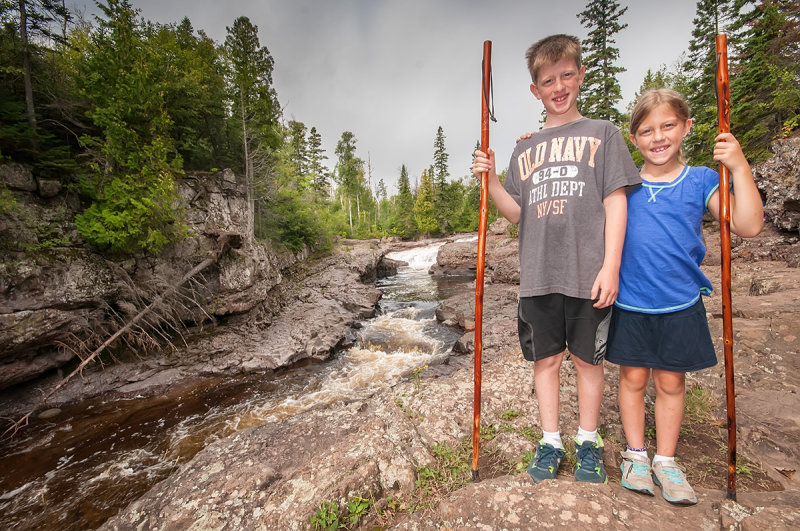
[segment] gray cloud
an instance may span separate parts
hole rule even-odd
[[[359,157],[372,163],[374,183],[382,177],[391,189],[396,182],[401,164],[405,163],[413,179],[432,163],[434,137],[439,124],[444,129],[452,177],[469,175],[471,153],[480,135],[480,83],[483,40],[492,40],[495,107],[498,123],[491,126],[490,143],[497,153],[499,169],[505,168],[516,138],[523,132],[538,129],[542,106],[529,92],[530,82],[523,55],[530,44],[551,33],[571,33],[583,39],[586,32],[575,15],[584,9],[586,0],[497,0],[490,2],[474,0],[132,0],[144,18],[158,23],[179,22],[184,16],[218,42],[223,43],[227,29],[237,16],[245,15],[258,26],[261,44],[269,49],[275,61],[274,83],[287,118],[299,120],[321,132],[331,166],[335,145],[345,129],[355,133]],[[688,47],[696,2],[685,0],[671,2],[640,0],[631,4],[622,20],[630,25],[617,36],[621,63],[628,71],[619,76],[623,92],[622,109],[633,97],[647,70],[672,65]]]

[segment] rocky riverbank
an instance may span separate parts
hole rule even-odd
[[[473,388],[472,339],[474,296],[469,293],[446,301],[436,313],[440,320],[465,331],[450,357],[440,365],[419,368],[404,381],[364,399],[347,401],[241,431],[212,444],[103,525],[107,529],[239,528],[256,529],[306,529],[321,521],[363,528],[420,529],[481,528],[529,529],[534,526],[571,527],[748,529],[755,528],[795,529],[800,523],[799,468],[800,321],[796,301],[800,295],[800,247],[795,220],[799,142],[776,152],[776,166],[792,168],[795,178],[769,177],[761,188],[774,220],[760,236],[751,240],[734,239],[733,292],[738,437],[737,502],[725,498],[727,466],[723,364],[693,375],[679,455],[701,500],[697,506],[676,508],[659,497],[645,498],[619,487],[619,452],[624,440],[616,406],[618,375],[609,365],[600,428],[606,443],[605,462],[610,475],[609,485],[593,486],[574,483],[567,458],[557,480],[533,486],[523,469],[539,435],[532,369],[520,356],[515,330],[518,271],[516,240],[496,233],[487,240],[487,284],[484,298],[480,483],[470,483]],[[192,341],[182,354],[197,371],[156,361],[151,376],[131,383],[130,392],[152,387],[161,378],[227,374],[241,369],[270,370],[277,357],[290,363],[302,353],[312,356],[348,327],[336,308],[365,316],[375,292],[357,285],[372,275],[361,263],[373,263],[387,249],[369,244],[332,259],[331,268],[299,265],[285,275],[301,282],[284,284],[273,295],[298,297],[298,313],[253,312],[259,318],[243,320],[228,332]],[[297,338],[297,323],[335,283],[345,292],[354,284],[358,298],[322,308],[331,314],[329,342],[315,337]],[[711,223],[705,230],[710,254],[703,266],[718,291],[705,304],[721,361],[718,234]],[[439,274],[467,272],[474,266],[476,243],[463,242],[443,246],[435,271]],[[566,435],[576,431],[576,385],[571,363],[562,368],[562,430]],[[285,344],[276,351],[255,330],[268,322],[284,332]],[[341,260],[349,264],[347,277],[325,282]],[[251,351],[229,363],[230,340]],[[371,258],[346,262],[352,254]],[[123,383],[110,369],[108,378]]]
[[[619,455],[623,439],[616,403],[617,371],[609,365],[601,420],[610,484],[597,486],[575,484],[566,463],[556,481],[533,486],[523,468],[538,435],[536,403],[532,395],[533,368],[522,360],[516,338],[516,285],[500,282],[487,284],[484,301],[482,435],[479,483],[470,483],[473,375],[471,356],[452,356],[446,363],[419,371],[421,376],[376,393],[371,398],[302,413],[278,423],[248,429],[209,446],[171,476],[106,523],[106,529],[232,528],[309,529],[313,518],[354,518],[363,529],[378,526],[400,529],[481,528],[529,529],[533,524],[583,528],[683,526],[689,528],[793,528],[800,524],[800,487],[798,442],[800,320],[795,300],[800,296],[800,270],[782,261],[758,260],[765,255],[798,253],[797,237],[769,229],[761,237],[736,244],[733,283],[739,466],[737,503],[726,499],[726,450],[723,364],[691,377],[693,400],[679,448],[679,459],[687,466],[701,502],[696,506],[677,508],[658,498],[644,498],[619,487]],[[444,302],[438,317],[466,329],[461,350],[471,351],[470,331],[475,298],[469,294]],[[576,384],[571,364],[565,362],[562,375],[562,427],[565,434],[576,431]],[[498,278],[513,278],[513,271],[502,271],[503,256],[516,245],[515,240],[495,235],[487,241],[487,264],[493,263]],[[707,305],[712,332],[719,346],[722,333],[718,297],[711,297]],[[718,287],[718,265],[712,252],[704,268]],[[461,243],[443,247],[439,257],[462,253],[466,247]],[[711,250],[715,248],[715,232],[711,226],[706,235]],[[456,260],[438,265],[457,270]]]
[[[92,366],[79,378],[74,378],[41,406],[37,405],[41,394],[60,382],[62,374],[51,374],[38,380],[35,386],[17,386],[0,393],[0,410],[5,418],[16,417],[36,407],[55,408],[74,401],[101,395],[111,399],[155,394],[171,386],[210,376],[231,376],[250,373],[267,373],[305,359],[326,359],[338,350],[352,345],[354,329],[358,322],[373,315],[380,295],[374,284],[377,275],[392,273],[391,263],[381,261],[385,253],[375,242],[343,241],[330,253],[298,263],[281,271],[282,281],[264,294],[264,300],[249,313],[248,318],[230,322],[222,326],[207,325],[173,349],[151,356],[128,356],[119,363]]]

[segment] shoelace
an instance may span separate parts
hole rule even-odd
[[[547,468],[551,466],[553,462],[557,459],[556,455],[556,451],[555,447],[543,445],[539,447],[540,457],[537,461],[537,466],[544,464]]]
[[[682,473],[679,469],[675,468],[671,468],[662,467],[662,471],[669,477],[670,481],[679,484],[683,484],[684,480]]]
[[[597,468],[597,464],[601,461],[600,453],[598,448],[594,446],[582,446],[577,449],[577,458],[581,468],[588,468],[593,469]]]
[[[632,466],[629,473],[633,473],[634,475],[643,476],[648,476],[648,466],[645,464],[632,461]]]

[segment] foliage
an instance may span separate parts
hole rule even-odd
[[[340,521],[339,508],[335,503],[329,501],[325,501],[320,504],[319,509],[311,515],[310,522],[314,529],[329,530],[336,530],[344,527]]]
[[[83,135],[82,141],[92,155],[88,174],[81,182],[80,189],[93,203],[76,218],[76,225],[82,237],[98,248],[115,252],[131,252],[141,249],[156,253],[167,243],[180,237],[183,233],[175,188],[175,178],[183,174],[181,157],[177,152],[169,130],[173,123],[166,111],[164,98],[166,79],[159,54],[150,41],[146,41],[144,27],[136,18],[136,13],[126,0],[109,0],[107,5],[99,4],[106,18],[100,21],[100,28],[88,44],[85,61],[80,68],[82,75],[78,86],[81,93],[92,105],[88,115],[99,131],[98,135]]]
[[[356,529],[361,520],[366,516],[373,505],[373,501],[368,498],[364,498],[360,496],[354,496],[348,499],[346,513],[342,513],[339,507],[336,503],[329,501],[323,501],[315,512],[310,516],[310,522],[314,530]]]
[[[359,156],[355,134],[344,130],[333,154],[326,154],[318,128],[295,119],[284,121],[272,79],[275,61],[258,37],[258,28],[246,17],[233,18],[223,43],[215,42],[185,18],[176,23],[158,24],[141,19],[129,0],[109,0],[99,5],[102,15],[90,23],[72,15],[59,0],[0,0],[0,160],[24,163],[38,176],[59,179],[65,186],[79,191],[86,210],[75,219],[83,238],[100,249],[113,252],[156,251],[185,234],[174,185],[184,173],[229,167],[247,179],[250,236],[269,239],[293,249],[330,245],[334,236],[371,238],[395,235],[408,239],[421,235],[476,231],[479,224],[480,187],[471,174],[451,176],[443,126],[435,128],[431,165],[413,176],[402,165],[396,190],[387,190],[388,175],[373,176],[369,156]],[[655,68],[644,77],[639,93],[652,86],[671,86],[687,96],[695,126],[684,144],[690,164],[709,164],[716,124],[714,35],[721,30],[728,34],[731,78],[732,128],[751,162],[760,159],[773,138],[790,135],[800,126],[800,5],[790,0],[698,0],[688,50],[677,66]],[[588,33],[583,43],[587,74],[582,93],[582,113],[615,121],[627,137],[625,121],[615,107],[620,99],[617,35],[627,27],[621,20],[627,9],[617,0],[589,0],[578,16]],[[1,192],[0,208],[10,209],[10,194]],[[490,200],[488,222],[500,216]]]
[[[422,175],[419,189],[416,200],[414,204],[414,211],[416,224],[420,232],[427,234],[438,232],[439,226],[435,213],[434,204],[434,192],[432,178],[426,169]]]
[[[590,0],[585,10],[577,15],[581,23],[589,30],[588,37],[582,41],[583,61],[586,71],[583,85],[580,106],[582,114],[592,118],[609,120],[616,124],[621,124],[622,116],[615,106],[622,98],[620,86],[616,76],[627,69],[616,65],[619,59],[619,49],[615,47],[615,35],[628,26],[620,22],[620,18],[626,13],[628,7],[620,8],[620,4],[614,0]]]
[[[0,215],[13,211],[16,207],[17,203],[15,196],[7,189],[5,185],[0,185]]]
[[[734,11],[732,0],[699,0],[697,4],[692,37],[689,43],[688,55],[682,67],[686,82],[685,87],[674,87],[686,96],[693,119],[692,129],[684,141],[684,146],[689,163],[696,165],[708,165],[713,162],[712,157],[714,139],[717,135],[717,109],[715,85],[716,53],[715,36],[721,32],[727,33],[729,46],[734,47],[738,37],[731,33],[729,25]]]
[[[70,135],[62,122],[60,101],[62,85],[55,83],[57,74],[52,67],[58,57],[58,48],[51,48],[64,40],[60,36],[49,31],[50,24],[69,21],[69,14],[60,6],[49,0],[29,1],[0,3],[0,161],[4,158],[27,164],[39,175],[67,180],[76,167],[73,150],[76,144],[74,135]],[[25,32],[20,26],[20,6],[25,8]]]
[[[743,29],[740,47],[742,51],[736,59],[736,72],[731,78],[732,130],[752,161],[762,160],[768,156],[768,146],[772,140],[785,134],[796,126],[800,110],[800,8],[797,3],[780,0],[763,0],[750,11],[742,11],[734,26]]]
[[[411,191],[408,173],[405,165],[402,165],[398,182],[399,193],[395,200],[395,214],[391,224],[393,232],[405,238],[413,238],[416,234],[416,224],[414,218],[414,206],[415,200]]]

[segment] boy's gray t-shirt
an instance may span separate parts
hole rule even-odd
[[[641,183],[639,174],[620,132],[608,121],[582,118],[567,124],[541,130],[530,138],[520,141],[513,152],[504,186],[521,208],[519,237],[520,273],[520,297],[559,293],[573,297],[589,299],[593,283],[603,263],[605,214],[602,199],[621,187],[632,187]]]

